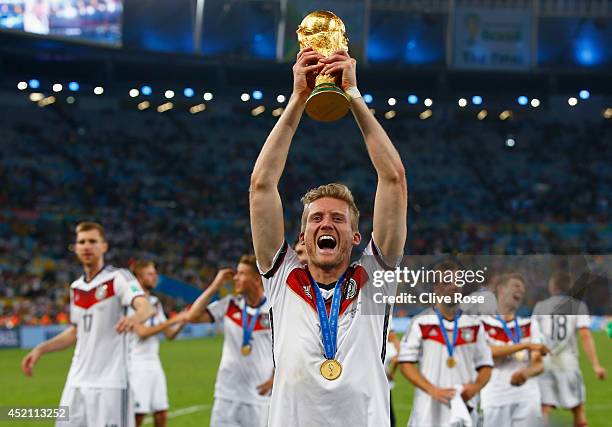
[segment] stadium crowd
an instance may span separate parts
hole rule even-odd
[[[68,283],[82,273],[70,252],[75,224],[83,219],[99,220],[106,228],[111,248],[106,261],[122,267],[139,258],[154,259],[164,275],[204,288],[218,267],[232,265],[242,253],[251,252],[248,216],[249,175],[259,150],[275,120],[267,113],[253,118],[247,111],[215,112],[213,108],[199,115],[129,111],[46,108],[31,107],[6,109],[0,117],[3,134],[0,145],[0,325],[67,323]],[[605,160],[612,158],[612,128],[605,122],[575,124],[522,120],[513,123],[433,117],[425,121],[398,117],[383,124],[399,150],[406,167],[410,198],[408,254],[454,253],[495,254],[564,253],[606,253],[612,250],[612,173]],[[338,177],[353,190],[359,206],[371,208],[376,182],[358,131],[352,119],[325,125],[305,119],[297,133],[281,188],[286,213],[287,239],[294,239],[298,233],[301,210],[300,196],[309,188]],[[371,224],[372,210],[362,212],[362,224]],[[505,145],[510,134],[516,145]],[[187,302],[175,302],[177,311]]]

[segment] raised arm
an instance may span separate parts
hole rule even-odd
[[[187,312],[186,316],[186,320],[191,323],[210,323],[214,321],[210,314],[206,309],[212,297],[224,283],[231,279],[234,273],[232,269],[227,268],[219,270],[214,280],[196,300],[191,306]]]
[[[31,376],[35,365],[42,355],[51,352],[59,351],[69,347],[75,344],[77,340],[76,326],[72,325],[54,337],[40,344],[24,357],[21,364],[21,368],[25,375]]]
[[[252,235],[255,254],[260,267],[265,271],[272,269],[273,257],[283,243],[284,233],[283,210],[278,185],[284,169],[291,142],[303,113],[306,101],[314,86],[314,79],[316,72],[322,68],[323,64],[317,62],[323,57],[309,48],[300,51],[293,69],[294,83],[293,92],[286,108],[268,137],[258,157],[251,177],[250,194],[250,211]]]
[[[398,153],[384,130],[369,109],[361,97],[355,97],[351,95],[351,109],[363,136],[369,156],[377,173],[378,179],[374,210],[373,227],[374,240],[382,253],[383,259],[390,260],[395,260],[403,254],[407,230],[406,222],[407,214],[407,189],[404,166]],[[337,76],[337,81],[345,92],[357,87],[356,70],[356,61],[345,51],[340,50],[330,57],[320,60],[326,64],[321,72]]]

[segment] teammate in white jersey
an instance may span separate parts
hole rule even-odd
[[[384,130],[369,110],[356,87],[356,61],[344,51],[338,51],[326,58],[309,47],[300,51],[293,69],[294,82],[292,96],[260,152],[251,178],[250,209],[253,242],[259,268],[264,277],[264,290],[270,302],[273,321],[273,353],[276,369],[270,409],[270,427],[327,425],[366,426],[389,426],[389,385],[383,365],[391,304],[375,306],[371,294],[379,290],[372,285],[373,275],[398,262],[403,252],[406,234],[407,193],[404,167],[398,154]],[[362,241],[358,226],[359,213],[349,189],[341,184],[328,184],[309,191],[302,200],[304,204],[300,236],[306,247],[308,264],[304,265],[286,241],[282,206],[278,186],[287,158],[290,145],[314,85],[314,78],[317,73],[331,75],[350,99],[350,108],[362,132],[367,150],[378,177],[378,187],[375,195],[372,237],[358,263],[350,264],[352,249]],[[321,159],[321,168],[334,168],[334,159]]]
[[[584,408],[585,398],[585,389],[579,364],[579,356],[576,339],[576,333],[580,335],[583,347],[597,377],[603,380],[606,376],[606,371],[601,365],[597,357],[595,345],[590,330],[590,318],[586,304],[571,297],[567,294],[571,287],[571,278],[569,274],[560,271],[554,273],[549,281],[548,286],[551,297],[535,305],[532,318],[537,321],[545,343],[550,350],[550,355],[544,359],[545,372],[538,378],[542,399],[542,407],[545,424],[548,424],[549,412],[558,407],[572,410],[574,422],[574,427],[587,427],[587,421]]]
[[[448,304],[440,303],[415,317],[401,342],[399,359],[401,371],[416,387],[410,419],[408,425],[415,427],[452,427],[465,425],[459,416],[451,409],[451,401],[460,389],[460,397],[465,404],[467,416],[475,425],[478,418],[477,409],[479,392],[489,381],[493,364],[491,352],[487,342],[483,326],[477,316],[465,315],[457,304]],[[452,296],[461,290],[450,283],[437,283],[432,289],[437,296]],[[456,270],[457,266],[446,263],[438,267],[440,271]]]
[[[154,313],[135,277],[127,270],[104,265],[104,255],[108,249],[103,227],[97,223],[82,222],[76,228],[75,252],[84,269],[84,274],[70,285],[70,320],[72,324],[63,332],[33,349],[22,361],[22,369],[29,377],[39,358],[46,353],[62,350],[76,343],[76,347],[65,387],[59,405],[69,407],[69,421],[58,421],[56,426],[102,426],[113,425],[121,427],[134,425],[134,411],[130,399],[127,376],[127,342],[123,332],[128,332],[147,319]],[[124,316],[125,311],[130,305],[136,311],[130,316]]]
[[[258,273],[255,257],[251,255],[244,255],[239,260],[236,272],[229,269],[223,269],[218,272],[214,280],[190,308],[187,319],[192,322],[222,322],[224,333],[224,343],[220,365],[217,375],[214,394],[215,399],[210,420],[210,427],[267,427],[270,396],[274,373],[274,368],[271,355],[272,347],[269,307],[268,302],[264,295],[261,278]],[[210,299],[222,285],[233,277],[237,296],[228,296],[209,304]]]
[[[520,318],[515,315],[526,293],[525,279],[519,274],[511,273],[500,276],[496,282],[496,292],[498,304],[498,316],[485,316],[482,320],[495,363],[490,381],[481,391],[481,402],[484,418],[484,427],[539,427],[542,422],[540,403],[540,393],[536,377],[544,371],[542,357],[549,351],[541,342],[541,337],[537,323],[528,318]]]
[[[141,426],[146,414],[152,413],[155,427],[165,427],[167,420],[168,400],[166,379],[159,356],[159,340],[156,335],[162,331],[166,338],[172,340],[180,333],[187,320],[186,312],[182,312],[168,320],[165,315],[161,301],[155,296],[150,294],[158,282],[158,275],[154,262],[141,260],[136,262],[131,268],[141,285],[150,304],[155,309],[155,314],[144,323],[137,325],[130,337],[130,343],[128,355],[128,366],[130,385],[134,393],[134,399],[136,418],[136,427]]]

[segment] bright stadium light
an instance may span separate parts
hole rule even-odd
[[[412,94],[410,94],[407,99],[409,104],[411,104],[413,105],[418,103],[418,97],[416,95]]]
[[[386,112],[385,111],[384,117],[389,120],[394,118],[396,116],[396,112],[394,110],[390,110]]]
[[[280,107],[275,109],[272,112],[272,116],[277,117],[281,115],[283,113],[284,109],[285,108]]]
[[[163,104],[162,104],[157,107],[157,111],[160,113],[163,113],[172,109],[174,106],[172,102],[167,102]]]
[[[104,92],[104,88],[100,86],[98,86],[94,88],[94,94],[97,95],[102,95]]]
[[[503,121],[504,121],[512,117],[512,111],[508,110],[503,110],[499,115],[499,119]]]
[[[193,106],[189,108],[189,110],[191,114],[197,114],[205,110],[206,109],[206,105],[204,104],[198,104]]]
[[[242,93],[240,99],[244,102],[246,102],[250,100],[250,95],[247,93]]]
[[[261,115],[264,111],[265,113],[265,106],[261,105],[259,105],[251,110],[251,115],[254,117]]]
[[[426,98],[424,101],[424,105],[427,107],[431,107],[433,103],[433,100],[430,98]]]
[[[540,100],[537,98],[533,98],[530,103],[532,107],[536,108],[540,106]]]
[[[570,97],[567,102],[568,102],[569,105],[572,106],[572,107],[577,105],[578,101],[576,97]]]
[[[152,89],[150,86],[146,85],[144,86],[142,86],[140,92],[145,96],[150,96],[152,93]]]
[[[524,106],[528,104],[528,98],[526,96],[522,95],[517,98],[518,105]]]
[[[31,89],[37,89],[40,87],[40,83],[39,80],[35,79],[30,79],[32,80],[29,80],[28,84]]]
[[[137,106],[137,108],[141,111],[148,109],[150,106],[150,102],[148,101],[141,101]]]
[[[585,89],[581,90],[580,89],[579,96],[582,100],[586,100],[590,98],[590,92],[587,90],[583,90]]]
[[[603,112],[602,114],[605,119],[611,119],[612,117],[612,108],[606,108]]]
[[[286,99],[286,97],[284,95],[280,94],[277,97],[277,102],[280,103],[284,103]]]
[[[364,94],[363,97],[365,103],[368,104],[372,103],[373,101],[373,96],[370,94]]]
[[[392,106],[396,105],[396,101],[397,102],[395,98],[392,97],[388,99],[388,105]]]
[[[69,96],[66,98],[66,102],[69,104],[74,104],[75,102],[75,98],[73,96]]]
[[[464,107],[467,105],[467,100],[464,98],[460,98],[458,101],[458,103],[459,107],[463,108]]]
[[[24,81],[22,81],[17,84],[17,88],[20,90],[24,90],[28,88],[28,84]]]
[[[419,114],[419,118],[422,120],[425,120],[432,116],[433,113],[431,109],[427,109]]]
[[[482,97],[478,95],[476,95],[472,97],[472,103],[475,105],[481,105],[483,101]]]
[[[185,88],[183,92],[184,96],[188,98],[189,98],[193,97],[195,93],[193,89],[191,88]]]
[[[263,94],[260,90],[256,90],[252,92],[252,98],[256,100],[261,100],[263,98]]]
[[[43,99],[44,97],[43,93],[35,92],[33,93],[31,93],[29,97],[30,101],[35,102],[37,102]]]
[[[482,109],[484,110],[479,111],[477,115],[478,120],[483,120],[487,117],[488,113],[486,109]]]
[[[164,94],[165,98],[170,99],[172,99],[173,98],[175,94],[174,91],[170,90],[166,90]]]
[[[53,84],[52,89],[54,92],[61,92],[63,90],[63,86],[61,84],[57,83],[55,84]]]
[[[134,98],[140,95],[138,89],[132,88],[134,89],[130,89],[129,94],[130,97]]]
[[[508,137],[505,142],[507,147],[514,147],[516,142],[514,138],[512,137]]]
[[[204,93],[203,98],[205,101],[209,101],[213,99],[213,94],[209,92],[205,92],[207,93]]]
[[[70,82],[68,86],[69,90],[75,92],[79,90],[80,88],[80,86],[78,82],[73,81],[71,82]]]

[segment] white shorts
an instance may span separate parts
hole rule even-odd
[[[540,401],[534,400],[515,403],[502,406],[492,406],[483,408],[483,427],[542,427],[542,417]]]
[[[60,406],[68,406],[69,410],[68,417],[68,421],[56,421],[56,427],[94,427],[102,426],[133,427],[135,422],[131,394],[128,389],[110,388],[86,388],[66,386],[63,391],[60,402]]]
[[[577,370],[570,371],[548,370],[538,377],[538,382],[542,398],[542,405],[571,409],[585,403],[586,397],[586,392],[581,372]]]
[[[135,414],[149,414],[169,409],[166,379],[164,372],[161,365],[154,366],[132,369],[129,370],[129,379],[130,387],[133,391]]]
[[[266,427],[268,423],[268,416],[269,404],[251,404],[224,399],[215,398],[211,416],[210,427]]]

